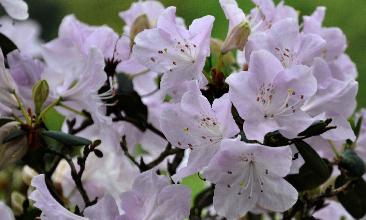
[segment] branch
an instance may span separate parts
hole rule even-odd
[[[130,154],[128,150],[125,136],[123,136],[120,145],[125,155],[139,168],[140,172],[143,172],[151,169],[157,166],[169,156],[183,152],[184,152],[184,149],[174,148],[172,148],[172,146],[169,142],[167,145],[164,151],[162,151],[158,157],[146,165],[145,162],[144,163],[142,156],[140,162],[137,162],[134,157]]]
[[[77,158],[77,162],[79,166],[79,170],[77,171],[76,167],[72,160],[72,158],[67,155],[48,149],[46,152],[47,153],[53,154],[58,156],[61,158],[65,159],[65,160],[68,164],[70,166],[72,179],[74,180],[76,188],[77,188],[82,197],[85,204],[85,208],[94,205],[97,201],[97,199],[91,201],[87,194],[82,182],[82,176],[85,170],[85,164],[88,157],[90,153],[96,151],[96,147],[100,144],[100,141],[95,141],[94,143],[89,146],[84,146],[83,156]]]
[[[75,128],[74,127],[76,123],[76,119],[75,118],[71,120],[67,120],[66,122],[68,126],[69,133],[71,134],[75,134],[79,132],[92,125],[93,123],[93,121],[90,114],[84,111],[82,112],[88,116],[84,121],[83,121],[79,127]]]
[[[346,190],[351,183],[353,183],[354,179],[350,180],[343,185],[339,187],[332,190],[333,189],[328,189],[324,192],[317,196],[312,198],[308,198],[305,194],[303,198],[304,199],[299,199],[293,207],[289,210],[284,213],[283,216],[282,220],[291,220],[299,211],[304,214],[307,214],[309,210],[310,210],[318,204],[324,199],[333,197]]]

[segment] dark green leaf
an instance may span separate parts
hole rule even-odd
[[[366,213],[366,182],[361,178],[359,178],[359,179],[350,184],[345,191],[338,194],[337,197],[339,201],[342,205],[354,218],[358,219],[363,217]],[[348,182],[350,180],[346,177],[347,176],[342,175],[338,176],[335,182],[335,187],[337,188],[342,186]]]
[[[16,130],[6,137],[4,138],[3,143],[4,144],[12,141],[21,137],[25,136],[27,133],[25,131],[18,129],[20,130]]]
[[[1,33],[0,34],[0,47],[4,55],[4,57],[9,53],[12,51],[17,49],[17,46],[7,37]]]
[[[294,144],[306,163],[300,168],[299,174],[295,174],[289,175],[286,178],[297,190],[302,191],[312,189],[317,187],[326,181],[330,177],[331,173],[331,166],[328,165],[326,161],[321,158],[308,144],[303,141],[298,141]]]
[[[100,158],[104,157],[103,156],[103,155],[102,151],[98,150],[99,149],[94,149],[94,151],[93,151],[96,156]]]
[[[273,131],[275,132],[270,132],[265,135],[264,140],[264,145],[275,147],[280,146],[285,146],[289,145],[289,140],[282,135],[279,131]]]
[[[304,131],[298,134],[298,136],[316,136],[321,134],[327,131],[327,126],[331,123],[332,119],[328,119],[324,121],[322,120],[315,121],[313,124]]]
[[[0,118],[0,127],[10,122],[14,121],[14,119],[10,118]]]
[[[358,137],[360,133],[361,127],[363,121],[363,117],[361,116],[358,120],[354,128],[353,129],[356,136],[357,137]]]
[[[77,136],[72,135],[58,131],[47,131],[45,130],[41,132],[42,136],[44,136],[52,138],[66,145],[67,146],[79,146],[90,145],[92,142],[90,140]]]
[[[339,163],[339,167],[343,170],[345,170],[349,176],[354,177],[361,177],[365,172],[365,164],[361,158],[352,150],[350,149],[346,149],[342,155],[341,160]]]

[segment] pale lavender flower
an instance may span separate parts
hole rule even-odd
[[[0,0],[0,4],[5,10],[8,15],[13,18],[19,20],[23,20],[27,19],[29,15],[28,12],[28,6],[26,2],[22,0]]]
[[[79,133],[77,135],[92,140],[100,139],[103,143],[97,148],[103,152],[103,157],[100,158],[92,154],[87,158],[85,170],[81,179],[84,186],[90,199],[100,198],[107,194],[113,196],[118,202],[120,193],[130,190],[134,180],[139,173],[138,168],[133,165],[124,155],[119,145],[121,136],[116,131],[116,127],[113,123],[110,127],[104,127],[101,130],[99,126],[92,126]],[[53,179],[61,185],[64,197],[68,198],[74,205],[78,205],[79,208],[83,208],[85,204],[80,194],[76,188],[75,184],[71,176],[70,169],[65,160],[59,164],[53,177]],[[76,165],[76,159],[74,161]]]
[[[237,110],[240,116],[245,120],[244,129],[247,138],[262,141],[266,133],[277,130],[286,137],[293,138],[299,133],[304,130],[313,122],[312,118],[301,109],[303,103],[313,95],[316,91],[316,80],[308,67],[301,65],[296,65],[289,69],[285,69],[280,61],[272,54],[267,51],[261,50],[252,53],[248,71],[231,74],[226,81],[229,85],[229,90],[230,98]]]
[[[129,48],[125,45],[129,45],[129,42],[127,38],[123,38],[119,39],[118,35],[108,26],[90,26],[79,21],[77,19],[74,15],[68,15],[63,20],[59,28],[59,36],[55,39],[44,46],[43,54],[48,64],[52,63],[55,67],[60,61],[60,57],[62,57],[64,61],[62,62],[73,62],[73,55],[76,51],[80,51],[87,56],[91,48],[97,48],[103,55],[105,59],[109,58],[110,59],[114,57],[117,60],[127,59],[129,52]]]
[[[128,10],[120,12],[119,15],[122,18],[126,25],[124,27],[124,33],[128,35],[129,36],[131,31],[131,27],[139,16],[144,15],[146,15],[149,23],[150,28],[151,27],[155,27],[157,23],[158,18],[163,12],[165,8],[164,7],[159,1],[149,0],[145,1],[141,1],[132,3],[131,7]]]
[[[5,66],[5,62],[3,54],[1,48],[0,50],[0,116],[8,116],[12,115],[14,110],[18,109],[18,104],[14,95],[14,92],[18,94],[18,88],[8,69]]]
[[[111,119],[105,116],[105,106],[101,99],[110,98],[112,94],[107,93],[102,95],[98,95],[98,91],[105,83],[107,76],[104,70],[105,63],[104,62],[103,56],[97,49],[92,48],[86,57],[80,54],[79,58],[80,58],[79,62],[72,65],[62,65],[62,68],[54,68],[47,66],[42,76],[42,78],[47,80],[50,88],[50,95],[53,99],[57,99],[61,97],[63,103],[72,107],[80,111],[84,109],[90,112],[95,122],[105,123],[109,123]]]
[[[41,75],[44,70],[44,65],[41,61],[34,59],[25,53],[15,50],[7,55],[7,59],[9,67],[9,71],[16,84],[18,88],[19,93],[18,95],[22,97],[24,102],[26,106],[33,106],[32,93],[32,88],[34,84],[41,79]]]
[[[185,81],[195,79],[202,81],[204,77],[202,72],[205,61],[210,52],[210,36],[214,18],[211,16],[207,16],[194,20],[188,30],[184,28],[176,22],[175,7],[168,7],[162,14],[158,20],[157,28],[145,30],[137,35],[135,39],[135,45],[133,48],[133,54],[139,62],[154,72],[164,73],[160,84],[161,88],[169,94],[170,90]]]
[[[316,58],[313,65],[312,70],[313,74],[317,80],[317,92],[310,99],[306,101],[302,109],[308,113],[312,116],[315,116],[329,111],[338,113],[338,114],[346,119],[352,115],[356,107],[356,97],[358,89],[358,82],[353,79],[338,79],[334,77],[331,70],[329,65],[321,58]]]
[[[36,189],[27,197],[36,203],[33,205],[38,208],[42,211],[41,218],[43,220],[102,220],[117,220],[121,219],[117,204],[113,197],[109,195],[104,196],[98,200],[97,204],[89,207],[84,210],[84,216],[86,217],[79,216],[71,212],[58,203],[48,190],[46,183],[44,174],[40,174],[42,175],[35,176],[32,181],[32,185]]]
[[[23,54],[29,55],[34,57],[41,55],[41,44],[42,42],[40,38],[40,28],[39,24],[34,21],[30,19],[23,21],[15,21],[7,17],[0,17],[0,32],[12,40],[17,47],[21,52]]]
[[[213,202],[215,210],[221,215],[229,219],[236,219],[244,215],[257,207],[277,212],[282,212],[287,210],[293,206],[297,200],[298,194],[295,188],[282,178],[290,172],[292,161],[292,155],[289,147],[281,147],[273,148],[257,144],[248,144],[237,139],[226,139],[222,141],[220,151],[214,156],[204,174],[206,178],[215,184],[214,198]]]
[[[191,195],[190,190],[185,186],[174,184],[170,184],[168,178],[156,174],[156,170],[149,170],[139,175],[134,182],[132,190],[121,194],[122,203],[121,204],[122,209],[125,213],[120,220],[153,220],[157,219],[162,220],[181,220],[187,218],[189,214]]]
[[[35,201],[34,206],[38,208],[42,211],[41,218],[43,220],[87,220],[89,219],[74,214],[68,210],[58,203],[50,193],[47,187],[44,174],[40,174],[42,175],[35,176],[32,181],[32,185],[36,189],[29,195],[29,199]]]
[[[289,18],[294,19],[297,21],[298,17],[298,15],[297,11],[293,8],[284,4],[283,0],[276,6],[273,1],[274,0],[252,0],[253,3],[256,4],[257,8],[252,9],[249,16],[252,21],[252,23],[254,23],[258,26],[257,29],[262,31],[267,29],[280,20]]]
[[[15,220],[15,219],[14,215],[12,211],[6,204],[1,201],[0,202],[0,219],[3,220]]]
[[[280,60],[284,67],[288,68],[295,64],[311,65],[314,58],[321,56],[324,50],[326,43],[321,37],[315,34],[305,34],[300,32],[297,20],[289,18],[278,21],[272,25],[269,30],[261,32],[257,32],[251,35],[246,47],[246,59],[249,63],[251,52],[261,49],[265,49],[273,54]]]
[[[320,35],[326,42],[325,50],[323,52],[323,56],[326,60],[330,61],[337,58],[342,55],[347,47],[347,41],[345,36],[341,29],[334,27],[327,28],[322,26],[323,21],[324,19],[326,7],[318,7],[311,16],[304,16],[304,22],[303,33],[310,33]]]
[[[354,219],[344,208],[339,202],[331,200],[326,200],[325,203],[325,207],[317,211],[312,216],[318,219],[327,220],[341,219],[344,220],[350,220]]]
[[[176,104],[167,106],[163,111],[161,115],[161,128],[166,137],[174,146],[185,149],[191,149],[187,166],[178,171],[173,177],[176,182],[185,177],[200,171],[207,166],[212,157],[216,154],[223,138],[229,138],[235,136],[239,131],[231,115],[231,103],[227,94],[215,100],[212,106],[208,101],[201,93],[197,84],[193,84],[190,90],[183,95],[181,102]]]
[[[100,199],[98,201],[95,205],[88,207],[84,210],[84,216],[91,220],[121,220],[122,216],[120,215],[118,207],[116,202],[114,198],[111,196],[107,194]]]

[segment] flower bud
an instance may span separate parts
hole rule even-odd
[[[22,172],[22,178],[23,182],[29,186],[30,185],[33,178],[33,177],[38,175],[38,173],[33,169],[27,165],[23,167]]]
[[[356,154],[356,152],[350,149],[346,149],[342,155],[341,160],[339,163],[339,167],[345,171],[346,171],[349,176],[354,177],[362,177],[366,170],[365,168],[365,164],[361,158]]]
[[[215,38],[211,38],[210,44],[211,56],[212,54],[215,55],[217,57],[219,57],[221,52],[221,49],[223,45],[223,41],[220,40]],[[232,65],[236,62],[235,55],[234,57],[233,53],[225,53],[227,54],[223,55],[223,61],[224,65]]]
[[[43,105],[47,99],[49,94],[49,86],[46,80],[40,80],[33,86],[32,91],[32,97],[34,102],[35,108],[36,113],[39,114]]]
[[[18,123],[16,122],[9,122],[0,128],[0,170],[4,168],[5,166],[18,160],[22,158],[26,153],[28,149],[27,138],[24,136],[16,138],[8,142],[4,143],[4,140],[9,137],[9,135],[19,130],[20,128]]]
[[[221,52],[224,54],[232,50],[237,49],[242,51],[244,48],[245,44],[246,44],[251,31],[249,23],[246,21],[244,21],[234,27],[228,34],[226,38],[222,47]]]
[[[144,14],[136,18],[131,27],[130,33],[131,43],[130,47],[132,50],[132,48],[136,35],[145,30],[150,28],[150,24],[147,15]]]
[[[13,211],[15,215],[20,215],[22,214],[24,210],[23,209],[23,204],[26,199],[25,196],[20,193],[16,191],[13,191],[11,195],[11,206]]]

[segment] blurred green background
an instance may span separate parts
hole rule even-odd
[[[359,73],[359,82],[360,86],[358,98],[358,107],[366,107],[366,61],[364,63],[366,47],[366,0],[289,0],[285,3],[293,6],[303,15],[311,14],[316,7],[322,5],[327,7],[327,13],[325,21],[325,26],[338,26],[343,30],[348,38],[349,46],[348,53],[357,65]],[[121,32],[123,24],[121,20],[118,16],[118,12],[128,9],[133,0],[26,0],[30,5],[30,9],[31,17],[39,21],[42,25],[44,29],[42,35],[46,39],[50,39],[57,36],[57,28],[64,15],[73,13],[81,20],[88,23],[97,25],[106,24],[114,28],[117,32]],[[214,37],[225,38],[227,27],[227,22],[217,0],[162,0],[161,2],[166,6],[174,5],[178,7],[177,14],[186,19],[186,23],[189,24],[195,18],[210,14],[216,17],[213,33]],[[246,13],[254,6],[250,0],[237,0]]]

